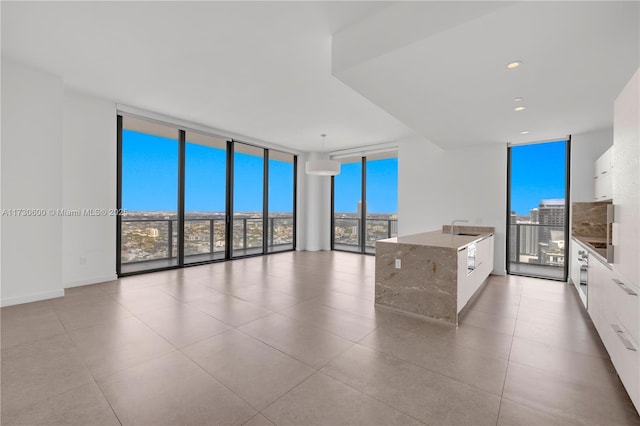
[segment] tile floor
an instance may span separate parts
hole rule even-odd
[[[338,252],[293,252],[131,277],[107,283],[68,289],[65,297],[2,309],[2,425],[215,425],[219,424],[272,425],[400,425],[404,424],[453,425],[640,425],[640,420],[622,386],[593,327],[571,286],[558,282],[516,277],[491,277],[459,327],[417,320],[374,308],[374,257]]]

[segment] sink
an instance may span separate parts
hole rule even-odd
[[[477,233],[457,233],[454,235],[467,236],[478,236],[481,234]]]

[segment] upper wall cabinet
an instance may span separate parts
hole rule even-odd
[[[595,163],[594,184],[594,201],[601,201],[610,200],[613,198],[613,194],[612,151],[613,147],[611,147],[597,159]]]

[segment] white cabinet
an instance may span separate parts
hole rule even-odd
[[[597,159],[595,163],[594,184],[594,200],[597,201],[611,200],[613,197],[613,156],[612,151],[613,147],[611,147]]]
[[[478,290],[493,270],[494,256],[494,236],[492,235],[475,243],[475,269],[469,273],[468,266],[468,248],[458,251],[457,295],[457,309],[459,313]]]
[[[639,408],[640,393],[640,289],[633,284],[622,281],[618,275],[590,254],[588,274],[589,282],[589,314],[608,352],[612,362],[619,376],[637,409]]]

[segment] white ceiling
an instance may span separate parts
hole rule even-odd
[[[390,141],[414,132],[331,75],[331,34],[361,17],[388,6],[383,2],[13,2],[2,1],[2,54],[63,77],[68,86],[128,105],[253,138],[302,150],[319,150],[321,146],[320,134],[327,133],[326,150]]]
[[[639,64],[639,2],[406,2],[2,2],[2,54],[63,77],[66,85],[124,104],[300,150],[318,150],[320,143],[319,133],[327,133],[327,150],[393,141],[417,132],[444,147],[483,143],[546,139],[612,125],[612,101]],[[523,68],[507,72],[505,64],[512,59],[525,60]],[[515,96],[523,96],[527,111],[513,112]],[[520,136],[520,130],[530,130],[530,135]]]
[[[417,132],[444,148],[486,143],[540,141],[612,126],[614,100],[639,66],[640,42],[640,2],[551,1],[523,2],[457,2],[445,4],[440,2],[404,3],[392,5],[334,35],[334,74]],[[523,64],[519,69],[507,70],[506,63],[522,59]],[[380,27],[397,37],[379,39]],[[512,110],[520,104],[527,109],[518,113]],[[423,27],[427,18],[431,24]]]

